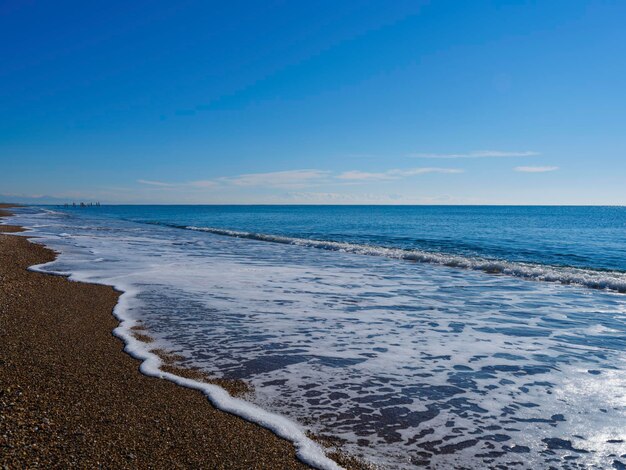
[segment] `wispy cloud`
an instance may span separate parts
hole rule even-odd
[[[457,168],[448,168],[427,167],[415,168],[400,170],[397,169],[393,170],[388,170],[390,174],[401,176],[410,176],[431,173],[455,174],[464,172],[464,170]]]
[[[386,172],[365,172],[357,170],[350,171],[344,172],[336,176],[336,178],[341,180],[356,181],[380,181],[396,179],[398,178]]]
[[[301,204],[361,204],[384,205],[428,204],[432,205],[449,204],[476,204],[478,201],[462,198],[458,198],[448,195],[419,196],[412,194],[408,194],[394,193],[390,194],[384,193],[347,193],[325,192],[291,192],[283,195],[274,202],[286,202]]]
[[[183,188],[199,188],[201,189],[212,188],[218,185],[218,183],[214,181],[210,180],[190,181],[191,182],[173,183],[149,180],[140,179],[136,181],[141,184],[150,186],[162,189]]]
[[[319,182],[327,178],[330,172],[326,171],[311,169],[304,169],[300,170],[293,170],[263,173],[258,173],[244,174],[237,176],[220,178],[221,181],[233,184],[237,186],[251,187],[258,186],[281,188],[293,188],[311,185]]]
[[[292,170],[262,173],[252,173],[226,177],[178,183],[142,179],[136,180],[140,184],[148,186],[156,190],[170,190],[174,189],[187,190],[196,190],[233,187],[246,188],[269,188],[295,190],[314,187],[388,181],[429,173],[461,173],[465,170],[454,168],[420,167],[421,168],[393,169],[377,172],[368,172],[357,170],[348,171],[340,173],[334,173],[330,171],[311,169]]]
[[[382,172],[366,172],[355,170],[342,173],[336,176],[337,179],[349,181],[358,181],[362,182],[369,181],[381,181],[396,180],[405,177],[430,173],[445,173],[449,174],[454,173],[462,173],[464,170],[456,168],[441,168],[427,167],[425,168],[393,169]]]
[[[175,187],[178,185],[176,184],[150,180],[139,179],[137,182],[144,185],[154,186],[161,187]]]
[[[456,159],[487,158],[500,158],[523,157],[537,156],[541,153],[532,151],[504,151],[483,150],[479,151],[475,151],[467,153],[450,153],[446,154],[422,153],[411,154],[410,156],[414,158],[448,159]]]
[[[319,203],[336,204],[373,203],[392,203],[397,201],[397,196],[391,195],[384,195],[367,193],[355,194],[328,192],[292,192],[285,195],[289,200],[297,203],[314,204]]]
[[[518,172],[533,173],[538,173],[549,172],[554,171],[559,169],[559,167],[555,166],[519,166],[514,168],[514,171]]]

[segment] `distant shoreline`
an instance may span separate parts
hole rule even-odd
[[[143,376],[138,370],[138,362],[122,352],[123,343],[110,333],[118,324],[111,313],[119,294],[109,287],[69,281],[65,278],[26,271],[29,266],[51,261],[56,257],[52,251],[25,238],[0,234],[0,315],[3,327],[0,333],[0,373],[2,418],[0,422],[0,464],[12,467],[79,465],[89,467],[103,465],[121,468],[169,468],[181,466],[199,468],[308,468],[297,459],[293,445],[261,427],[214,408],[201,393],[178,386],[171,382]],[[0,232],[20,232],[20,227],[1,225]],[[0,217],[11,214],[6,209],[17,205],[0,205]]]

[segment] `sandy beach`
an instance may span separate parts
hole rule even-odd
[[[296,458],[293,446],[265,429],[214,408],[201,393],[183,388],[167,381],[144,376],[138,370],[139,363],[123,352],[123,343],[111,334],[118,323],[111,313],[119,295],[112,288],[69,281],[65,278],[26,271],[28,266],[53,260],[54,252],[24,238],[0,234],[0,467],[5,468],[62,467],[169,468],[308,468]],[[1,232],[18,232],[20,227],[0,226]],[[7,206],[0,206],[0,216],[7,215]]]

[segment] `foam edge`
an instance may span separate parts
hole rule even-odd
[[[121,293],[117,303],[113,310],[113,314],[120,323],[111,333],[124,342],[124,352],[141,362],[139,368],[140,372],[147,376],[168,380],[180,386],[202,392],[217,409],[237,416],[250,422],[261,426],[269,430],[279,437],[289,441],[294,445],[298,459],[309,466],[322,470],[345,470],[341,466],[327,456],[322,447],[307,436],[301,426],[285,417],[265,410],[249,402],[232,396],[224,389],[214,384],[208,384],[192,379],[181,377],[162,370],[163,361],[155,354],[151,352],[146,345],[134,337],[131,328],[139,323],[126,315],[129,302],[136,294],[135,290],[82,278],[76,274],[56,272],[43,269],[48,265],[53,264],[56,260],[34,265],[27,268],[31,271],[51,275],[61,275],[72,281],[109,286]],[[27,227],[23,227],[26,231],[15,235],[28,237],[28,233],[32,233],[36,231]]]

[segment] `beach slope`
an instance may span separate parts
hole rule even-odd
[[[123,343],[110,333],[118,325],[112,313],[119,294],[109,287],[69,281],[65,278],[26,271],[28,266],[54,260],[53,252],[24,238],[2,234],[0,238],[0,466],[4,468],[60,467],[173,468],[308,468],[296,458],[293,446],[265,429],[234,416],[215,409],[201,393],[180,387],[170,382],[142,375],[138,370],[139,362],[123,353]],[[0,226],[2,232],[20,231],[20,227]]]

